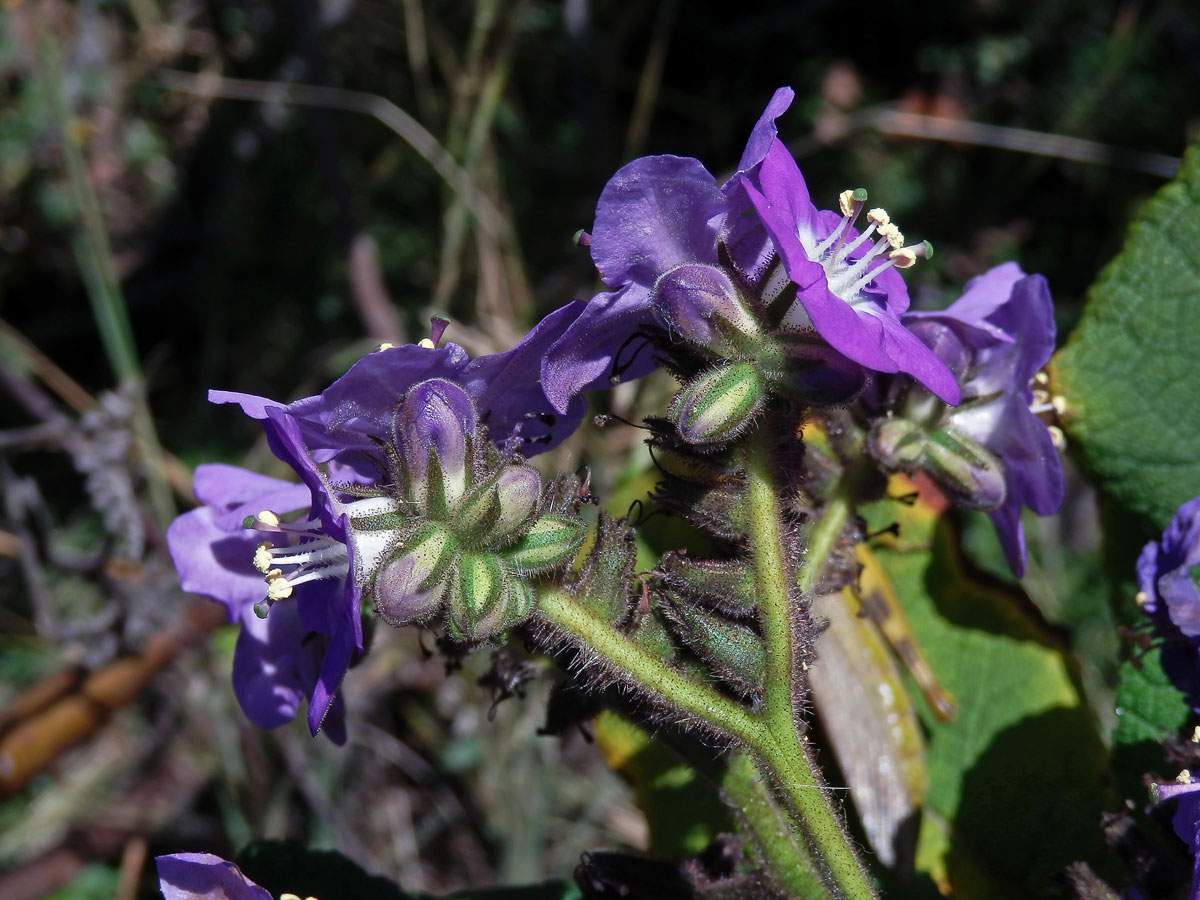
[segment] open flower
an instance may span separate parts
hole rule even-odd
[[[853,225],[865,206],[866,192],[844,192],[840,197],[841,215],[817,209],[811,201],[805,180],[787,149],[777,140],[772,144],[755,177],[741,175],[743,186],[779,253],[789,280],[796,286],[796,300],[782,320],[785,327],[795,330],[813,329],[839,353],[872,371],[908,373],[949,405],[959,402],[959,388],[946,366],[901,322],[899,315],[907,310],[909,302],[906,288],[895,267],[906,268],[928,252],[928,244],[905,248],[902,235],[882,208],[867,212],[868,225],[860,234]]]
[[[1176,687],[1185,692],[1194,709],[1200,712],[1200,496],[1183,504],[1176,512],[1160,540],[1146,544],[1137,562],[1138,603],[1154,623],[1162,644],[1161,658],[1164,669]]]
[[[1024,274],[1016,263],[1006,263],[969,282],[963,296],[945,311],[906,314],[902,321],[948,368],[961,387],[961,405],[952,408],[906,377],[893,379],[877,412],[887,414],[873,422],[869,447],[888,468],[926,471],[961,505],[988,511],[1011,569],[1023,576],[1026,556],[1020,511],[1026,505],[1042,516],[1056,512],[1064,499],[1061,464],[1049,429],[1036,413],[1044,404],[1036,401],[1032,381],[1054,351],[1055,331],[1051,298],[1044,277]]]
[[[550,315],[512,350],[470,361],[460,347],[407,346],[382,349],[358,362],[322,394],[285,404],[249,394],[211,392],[214,403],[232,402],[261,423],[273,453],[291,466],[303,483],[289,484],[229,466],[201,466],[194,486],[203,506],[179,517],[168,530],[168,544],[185,588],[225,604],[231,622],[249,623],[256,614],[268,621],[245,627],[235,655],[235,691],[249,718],[267,728],[292,717],[302,695],[309,698],[308,723],[314,735],[332,711],[326,726],[334,740],[342,734],[335,701],[338,687],[354,655],[363,650],[361,598],[390,549],[397,545],[410,498],[392,496],[383,488],[391,479],[385,444],[409,448],[407,470],[419,476],[430,460],[429,447],[438,449],[442,489],[466,487],[464,440],[486,422],[490,439],[528,455],[554,445],[576,427],[584,414],[582,397],[561,414],[551,408],[537,381],[542,354],[584,306],[577,302]]]
[[[727,234],[738,258],[750,269],[761,262],[769,245],[765,231],[737,221],[747,204],[737,176],[757,168],[776,138],[775,119],[787,109],[795,95],[789,87],[777,90],[754,128],[735,175],[721,188],[699,160],[668,155],[639,158],[621,168],[609,181],[600,195],[590,244],[592,257],[603,283],[612,290],[594,297],[575,321],[549,349],[542,365],[542,384],[554,408],[562,413],[581,391],[609,386],[610,379],[639,377],[654,369],[653,357],[637,334],[644,326],[661,323],[652,300],[658,279],[675,268],[692,264],[718,264],[718,239]]]
[[[1193,782],[1190,773],[1185,770],[1175,784],[1155,784],[1152,789],[1156,799],[1160,802],[1178,798],[1178,804],[1172,823],[1177,836],[1185,843],[1194,857],[1192,886],[1188,894],[1188,900],[1200,900],[1200,782]]]
[[[247,878],[235,864],[212,854],[202,853],[179,853],[156,857],[155,861],[159,876],[161,891],[165,900],[273,900],[270,893]]]
[[[698,160],[671,156],[642,157],[615,173],[601,194],[590,244],[594,263],[609,292],[599,294],[548,352],[542,370],[543,385],[553,405],[561,411],[580,391],[607,386],[607,381],[638,376],[651,370],[655,360],[639,336],[653,325],[691,342],[709,334],[713,352],[727,346],[731,330],[753,340],[763,335],[787,338],[784,355],[801,361],[802,376],[792,372],[782,379],[820,396],[853,393],[863,382],[861,366],[880,372],[908,372],[950,404],[958,401],[958,387],[946,367],[898,319],[909,303],[896,267],[909,267],[927,246],[904,247],[900,233],[881,209],[869,212],[871,224],[861,235],[852,227],[866,192],[845,192],[843,216],[816,211],[798,169],[777,137],[775,121],[790,105],[794,92],[783,87],[776,92],[754,128],[734,175],[721,186]],[[710,324],[714,315],[726,320],[717,330]]]

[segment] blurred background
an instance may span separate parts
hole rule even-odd
[[[180,593],[161,535],[173,514],[188,508],[191,466],[220,459],[280,475],[252,421],[204,401],[209,386],[289,399],[317,392],[377,343],[420,340],[434,311],[453,318],[447,337],[477,354],[508,348],[547,311],[599,288],[586,252],[573,245],[608,177],[624,162],[649,152],[697,156],[722,180],[775,87],[791,84],[798,99],[779,125],[822,207],[845,187],[865,186],[910,237],[930,239],[938,253],[908,278],[916,306],[945,306],[969,278],[1006,259],[1049,277],[1063,338],[1077,319],[1087,287],[1118,248],[1137,206],[1166,181],[1200,125],[1200,8],[1195,3],[1044,0],[887,4],[546,0],[5,0],[0,6],[0,799],[0,898],[156,897],[146,860],[156,853],[200,849],[230,855],[252,838],[290,838],[332,848],[412,889],[435,891],[568,876],[584,848],[647,846],[647,830],[632,791],[581,733],[540,738],[551,677],[539,669],[521,698],[493,707],[486,653],[449,675],[413,630],[374,635],[373,651],[347,678],[351,742],[340,751],[298,725],[263,734],[241,717],[228,684],[234,631],[220,626],[215,605]],[[592,464],[603,492],[617,487],[637,436],[583,428],[550,464]],[[1082,494],[1044,539],[1095,547]],[[665,396],[670,383],[650,381],[599,401],[631,416]]]

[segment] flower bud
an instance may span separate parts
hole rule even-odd
[[[578,519],[564,514],[547,514],[537,518],[527,532],[511,547],[504,551],[503,556],[507,569],[525,576],[550,570],[571,560],[582,544],[586,533],[586,526]]]
[[[502,545],[515,536],[517,531],[526,524],[534,512],[541,495],[541,479],[536,469],[527,465],[508,465],[500,474],[496,488],[500,505],[500,514],[493,528],[494,545]]]
[[[909,470],[919,462],[924,452],[925,433],[919,426],[905,419],[891,418],[876,421],[868,434],[868,447],[872,455],[886,467],[895,470]]]
[[[745,303],[735,285],[724,271],[715,265],[689,264],[676,267],[659,278],[654,287],[653,302],[656,310],[669,328],[691,343],[717,351],[721,356],[745,343],[740,337],[753,338],[760,335],[760,328],[755,316]]]
[[[449,617],[452,633],[460,639],[476,640],[489,636],[503,613],[500,603],[505,592],[506,575],[496,555],[484,552],[467,552],[462,555],[456,568],[450,579],[449,592]]]
[[[931,433],[925,445],[920,467],[936,480],[959,504],[969,508],[994,509],[1003,504],[1007,494],[1003,468],[999,460],[991,453],[975,442],[948,430],[939,430]]]
[[[378,568],[372,581],[373,606],[379,616],[392,625],[403,625],[420,619],[431,613],[442,601],[448,575],[453,566],[456,548],[454,539],[448,531],[438,525],[428,525],[406,542],[401,552]]]
[[[663,609],[674,631],[690,650],[703,660],[728,685],[744,695],[758,694],[762,689],[765,666],[765,649],[761,638],[747,626],[732,622],[667,592],[664,596]]]
[[[465,490],[468,478],[467,440],[476,428],[476,412],[471,398],[463,388],[446,380],[434,379],[417,384],[408,393],[397,415],[396,432],[413,498],[434,512],[441,513],[455,506]]]
[[[696,445],[720,444],[733,440],[747,428],[764,406],[767,396],[765,384],[754,367],[748,364],[735,364],[709,369],[683,387],[672,403],[669,415],[683,440]]]

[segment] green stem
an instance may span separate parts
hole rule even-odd
[[[758,855],[792,897],[825,898],[829,895],[818,874],[820,870],[811,856],[804,838],[788,819],[788,813],[779,805],[768,784],[760,775],[750,755],[742,750],[730,757],[721,781],[721,790],[726,804],[735,811],[752,840]]]
[[[782,511],[782,490],[774,475],[777,470],[771,429],[764,425],[749,437],[744,452],[747,483],[748,534],[758,593],[760,618],[766,654],[763,701],[763,715],[771,740],[755,747],[801,821],[816,855],[828,868],[828,876],[846,898],[873,898],[876,894],[846,837],[797,730],[795,699],[804,689],[794,634],[799,627],[788,582],[792,568],[787,564]],[[848,498],[833,520],[818,522],[804,557],[808,583],[811,587],[849,512]]]
[[[543,619],[571,636],[617,670],[630,676],[649,694],[716,727],[750,746],[759,746],[768,738],[763,722],[742,706],[707,686],[685,677],[635,643],[570,595],[554,588],[539,591],[538,610]]]

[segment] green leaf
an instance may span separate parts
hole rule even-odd
[[[1109,855],[1097,826],[1102,810],[1115,808],[1105,750],[1079,688],[1078,674],[1068,652],[1017,589],[982,577],[966,562],[949,519],[939,517],[932,506],[921,500],[911,507],[885,500],[865,510],[870,531],[900,521],[899,537],[882,536],[871,549],[890,576],[916,638],[936,676],[958,701],[957,719],[943,724],[921,703],[921,720],[928,732],[926,760],[929,781],[917,866],[960,898],[1015,897],[1027,892],[1040,895],[1053,877],[1072,861],[1086,860],[1103,870]],[[912,483],[890,487],[893,497],[912,492]]]
[[[1092,287],[1082,319],[1054,364],[1054,389],[1066,402],[1061,418],[1071,442],[1097,483],[1129,510],[1147,517],[1162,529],[1178,506],[1200,492],[1200,392],[1194,389],[1200,378],[1200,318],[1195,305],[1200,292],[1200,147],[1190,149],[1176,178],[1153,197],[1132,225],[1121,252]]]
[[[646,817],[649,830],[651,855],[664,857],[695,855],[703,851],[718,833],[732,831],[733,824],[729,814],[711,785],[660,740],[655,740],[643,729],[607,710],[595,720],[596,741],[610,765],[632,784],[640,807]]]
[[[1135,661],[1128,661],[1121,666],[1116,699],[1118,724],[1114,734],[1114,743],[1120,745],[1152,742],[1156,745],[1166,737],[1177,733],[1189,719],[1190,710],[1182,693],[1173,686],[1161,666],[1159,649],[1155,649],[1141,656]]]

